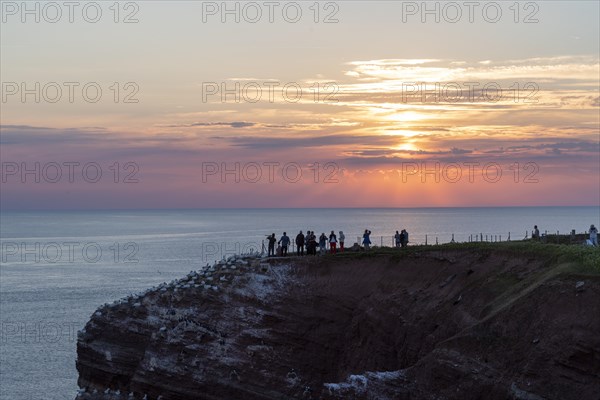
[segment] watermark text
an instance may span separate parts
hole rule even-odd
[[[123,163],[115,162],[109,165],[102,165],[97,162],[84,162],[74,161],[58,162],[54,161],[46,162],[25,162],[8,161],[0,163],[1,169],[1,182],[4,183],[59,183],[66,182],[71,183],[82,182],[90,184],[109,181],[116,184],[123,183],[139,183],[139,179],[137,175],[140,169],[138,164],[134,162],[127,162]]]
[[[103,262],[119,264],[122,263],[139,263],[137,256],[139,249],[139,245],[135,242],[102,244],[95,242],[82,242],[70,241],[60,242],[56,241],[48,242],[24,242],[3,240],[1,244],[1,257],[2,263],[33,263],[37,264],[42,263],[46,264],[65,263],[73,264],[74,263],[96,263]]]
[[[47,24],[84,22],[94,24],[103,21],[111,21],[115,23],[125,23],[130,24],[139,22],[138,15],[140,8],[139,3],[130,1],[99,2],[91,1],[19,1],[1,1],[0,6],[2,23],[49,23]]]

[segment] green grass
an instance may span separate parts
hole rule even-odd
[[[412,246],[402,249],[387,247],[380,247],[374,248],[369,251],[353,252],[346,252],[333,256],[329,254],[325,257],[336,257],[354,259],[366,259],[390,256],[394,259],[401,259],[405,257],[414,257],[424,252],[462,250],[469,250],[484,253],[499,251],[518,256],[527,256],[542,259],[549,265],[570,264],[564,272],[600,274],[600,247],[535,242],[530,240],[524,241],[498,242],[493,243],[489,242],[454,243],[438,245],[428,245]]]

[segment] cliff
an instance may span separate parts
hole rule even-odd
[[[76,399],[249,400],[310,399],[499,399],[598,399],[600,376],[600,276],[546,250],[552,245],[535,245],[531,251],[517,244],[445,246],[373,251],[368,253],[267,261],[242,256],[192,273],[184,278],[98,309],[79,335],[77,347],[80,392]]]

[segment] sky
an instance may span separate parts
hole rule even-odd
[[[598,1],[476,1],[472,2],[352,1],[288,1],[226,2],[174,1],[23,2],[1,1],[0,73],[2,82],[0,152],[2,168],[0,206],[3,210],[56,209],[128,209],[230,207],[408,207],[600,205],[600,10]]]

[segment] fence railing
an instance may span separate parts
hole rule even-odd
[[[505,242],[531,239],[532,231],[526,231],[522,233],[514,232],[501,233],[497,232],[451,233],[447,232],[435,233],[409,233],[408,246],[425,245],[432,246],[450,243],[495,242]],[[232,243],[226,242],[214,242],[202,243],[201,254],[203,261],[219,260],[228,256],[239,255],[267,256],[268,252],[268,242],[265,238],[254,241],[250,240]],[[537,240],[543,243],[570,244],[586,244],[589,235],[588,231],[578,233],[572,230],[568,233],[544,231]],[[396,247],[396,241],[394,235],[370,235],[371,247]],[[357,245],[363,247],[362,236],[356,235],[346,235],[344,247],[349,250]],[[287,254],[292,255],[298,253],[294,235],[291,239]],[[330,244],[326,243],[325,251],[331,251]]]
[[[526,230],[524,233],[509,232],[503,233],[494,232],[488,233],[481,232],[477,233],[462,233],[458,234],[452,233],[414,234],[409,234],[409,238],[408,245],[437,245],[451,243],[493,242],[508,242],[514,240],[523,240],[532,238],[533,231]],[[388,247],[396,247],[396,241],[395,236],[384,235],[376,236],[370,235],[371,246]],[[540,234],[540,241],[550,243],[554,241],[559,244],[561,235],[560,231],[553,232],[545,231]],[[344,247],[348,248],[352,247],[356,244],[362,246],[362,236],[356,236],[356,241],[348,240],[348,236],[354,238],[354,236],[347,235]],[[571,232],[562,234],[562,236],[570,236],[573,241],[577,235],[588,235],[588,231],[577,233],[574,229]],[[288,248],[289,253],[296,252],[296,246],[294,238],[290,237],[290,244]],[[267,246],[264,240],[262,242],[262,252],[267,255]],[[329,242],[327,240],[326,249],[330,250]]]

